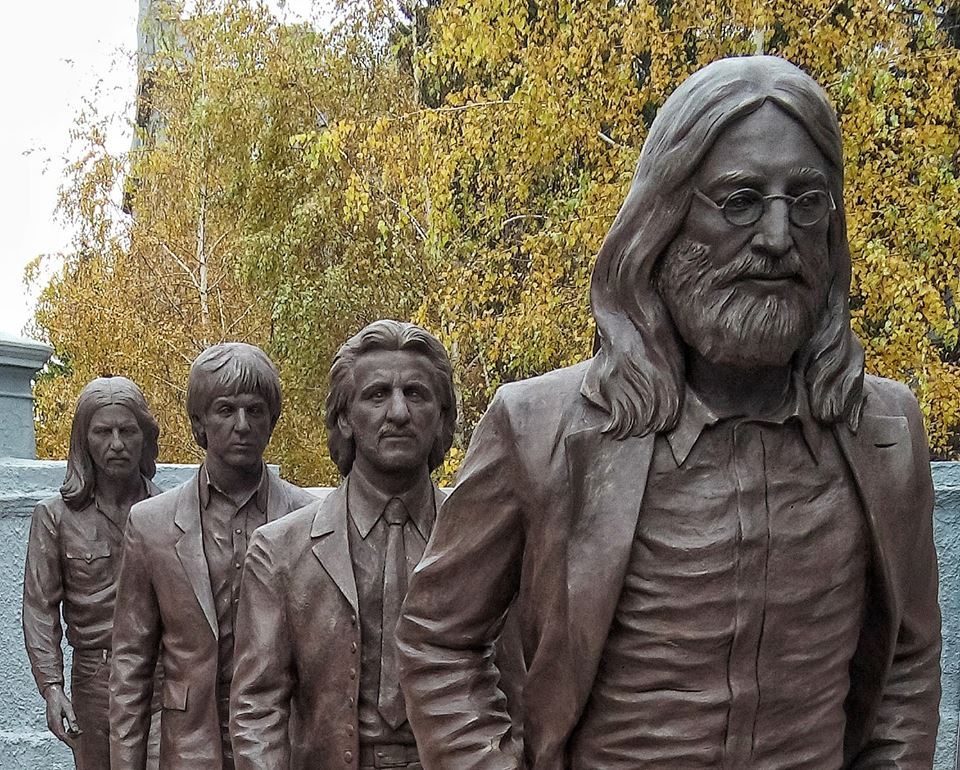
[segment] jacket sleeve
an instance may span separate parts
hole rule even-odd
[[[230,729],[236,770],[287,770],[290,765],[290,750],[288,728],[294,680],[292,645],[286,613],[286,603],[280,589],[281,576],[273,560],[269,543],[259,531],[253,535],[245,558],[237,616],[234,657],[235,665],[231,691],[231,720]]]
[[[518,462],[515,443],[502,398],[498,393],[476,430],[455,488],[442,507],[424,555],[411,580],[397,634],[401,658],[401,680],[406,699],[408,719],[415,733],[424,769],[455,768],[459,770],[514,770],[521,767],[521,748],[509,716],[495,660],[495,648],[507,611],[518,590],[524,541]]]
[[[142,528],[143,524],[135,506],[128,518],[115,607],[109,707],[111,762],[112,770],[144,770],[146,763],[152,697],[162,624]]]
[[[932,767],[938,726],[941,685],[940,653],[941,649],[941,619],[938,601],[938,569],[933,537],[932,516],[934,499],[928,449],[919,409],[913,396],[904,388],[902,407],[908,419],[917,479],[916,491],[908,498],[911,520],[903,523],[902,531],[910,540],[897,550],[902,554],[898,567],[901,613],[892,662],[883,689],[877,718],[869,740],[853,766],[862,770],[882,767],[900,770],[923,770]]]
[[[24,573],[22,622],[26,650],[39,691],[43,694],[50,685],[64,683],[60,607],[64,594],[59,553],[59,522],[52,505],[42,502],[33,509]]]

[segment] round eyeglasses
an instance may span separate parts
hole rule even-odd
[[[768,201],[781,199],[787,202],[789,222],[798,227],[809,227],[818,223],[831,211],[837,208],[829,191],[813,190],[796,197],[782,194],[763,195],[756,190],[747,188],[736,191],[727,196],[720,205],[698,189],[694,188],[694,193],[702,200],[721,212],[727,222],[736,226],[749,226],[759,221],[765,212]]]

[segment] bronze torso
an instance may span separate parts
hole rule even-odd
[[[848,669],[863,619],[866,551],[863,511],[831,433],[794,410],[768,421],[716,419],[690,396],[678,429],[657,438],[623,589],[588,704],[571,749],[572,768],[633,768],[639,762],[653,766],[720,767],[773,766],[789,758],[793,767],[840,768],[845,718],[843,706],[849,686]]]
[[[111,650],[116,589],[122,553],[124,520],[116,520],[101,510],[95,499],[80,510],[71,509],[59,495],[40,501],[36,507],[32,520],[24,585],[24,631],[28,654],[38,686],[42,690],[50,684],[63,683],[61,641],[60,607],[50,605],[50,597],[62,597],[62,609],[68,643],[75,649]],[[144,479],[147,495],[159,494],[159,490],[151,481]]]

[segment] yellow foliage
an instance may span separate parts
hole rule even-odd
[[[183,21],[194,55],[169,64],[153,89],[164,120],[163,138],[134,160],[137,218],[123,227],[102,205],[123,163],[99,150],[77,168],[65,207],[83,226],[77,249],[43,295],[36,321],[65,364],[37,385],[41,450],[63,455],[71,399],[87,378],[108,370],[131,375],[143,385],[164,429],[163,460],[195,457],[181,408],[187,363],[203,343],[230,336],[263,345],[278,362],[285,384],[286,414],[269,451],[298,482],[330,483],[337,477],[324,449],[322,411],[327,369],[337,345],[366,322],[385,316],[415,320],[439,334],[454,362],[463,427],[438,478],[450,481],[474,426],[497,385],[589,357],[594,334],[587,293],[594,257],[625,195],[643,140],[660,104],[688,74],[718,57],[762,51],[790,58],[823,84],[837,108],[844,134],[846,161],[845,195],[853,260],[852,321],[866,348],[868,370],[908,382],[920,400],[936,455],[955,456],[960,422],[960,193],[959,53],[932,5],[868,0],[664,0],[612,3],[605,0],[446,0],[414,5],[408,19],[383,0],[351,0],[331,33],[279,27],[245,0],[233,0]],[[206,311],[199,287],[199,253],[208,257]]]

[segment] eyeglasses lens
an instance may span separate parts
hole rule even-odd
[[[789,218],[795,225],[803,227],[813,225],[822,220],[829,210],[830,200],[828,195],[821,191],[811,191],[796,198],[790,206]]]
[[[788,215],[792,224],[802,227],[809,227],[821,221],[830,208],[830,197],[826,192],[818,190],[810,191],[795,198],[788,196],[764,196],[755,190],[745,189],[732,193],[724,202],[721,207],[724,216],[729,223],[739,226],[746,226],[756,223],[763,216],[767,200],[775,198],[782,198],[788,201]]]

